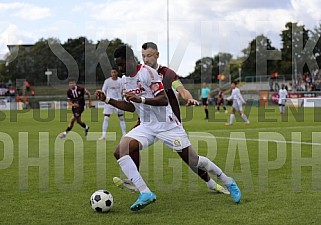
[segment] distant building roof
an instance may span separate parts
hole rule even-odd
[[[29,44],[20,44],[22,45],[16,44],[18,45],[7,45],[8,48],[10,52],[13,51],[17,50],[16,49],[20,47],[25,47],[23,48],[29,49],[30,47],[30,49],[35,45]]]

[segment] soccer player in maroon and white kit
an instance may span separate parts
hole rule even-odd
[[[121,72],[127,75],[123,83],[125,88],[125,101],[116,100],[106,96],[104,92],[100,90],[96,90],[96,95],[100,100],[126,111],[134,112],[136,111],[141,120],[141,124],[130,131],[123,137],[114,152],[114,155],[122,170],[129,180],[131,180],[140,193],[139,197],[136,201],[130,208],[134,211],[140,210],[156,200],[156,196],[149,188],[143,179],[136,166],[129,154],[138,149],[143,149],[148,147],[158,140],[162,141],[170,148],[178,152],[184,152],[188,157],[187,162],[190,168],[201,169],[215,176],[223,182],[229,191],[234,202],[239,203],[241,199],[241,192],[234,180],[226,175],[220,168],[207,158],[199,155],[193,150],[187,135],[184,129],[168,103],[168,99],[165,93],[163,84],[160,77],[157,73],[157,71],[146,65],[141,65],[137,64],[132,49],[125,45],[117,47],[114,53],[115,62]]]
[[[217,104],[217,113],[221,112],[220,111],[220,106],[222,106],[224,111],[226,112],[224,113],[228,113],[228,111],[226,109],[224,99],[224,92],[220,87],[219,89],[219,93],[218,91],[216,106]]]
[[[184,85],[180,82],[179,77],[174,71],[167,67],[159,65],[157,62],[159,55],[158,48],[156,44],[152,42],[147,42],[142,45],[142,56],[144,64],[156,69],[162,80],[166,94],[168,98],[169,103],[174,113],[181,123],[181,117],[179,104],[176,96],[174,90],[178,92],[186,102],[187,105],[199,105],[198,101],[194,99],[189,91],[185,89]],[[225,188],[218,184],[209,176],[207,172],[199,168],[191,167],[192,170],[199,175],[199,177],[205,181],[209,189],[226,194],[230,194]],[[117,177],[114,178],[114,183],[121,188],[125,188],[131,191],[137,191],[130,181],[121,179]],[[140,160],[140,156],[139,149],[135,149],[137,150],[133,152],[130,155],[139,170]],[[189,165],[188,161],[189,159],[188,151],[180,151],[182,152],[177,152],[184,162]]]
[[[88,97],[89,103],[88,105],[90,109],[91,108],[91,104],[90,93],[89,91],[82,87],[77,85],[75,79],[70,79],[68,83],[69,87],[67,91],[67,98],[72,107],[72,111],[73,115],[71,117],[70,122],[67,128],[64,132],[59,135],[60,138],[65,138],[67,134],[73,127],[75,121],[81,126],[84,128],[85,132],[86,137],[89,129],[89,126],[84,123],[81,119],[81,114],[83,113],[85,105],[85,95],[89,96]]]

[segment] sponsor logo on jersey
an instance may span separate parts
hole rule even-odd
[[[137,95],[141,95],[142,93],[146,93],[146,90],[142,87],[139,88],[128,90],[128,92],[131,92]]]

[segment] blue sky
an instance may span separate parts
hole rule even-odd
[[[130,44],[139,58],[140,56],[141,44],[147,41],[153,41],[158,44],[160,52],[160,63],[167,66],[166,5],[166,0],[105,0],[87,1],[83,0],[51,1],[30,0],[26,1],[2,1],[0,3],[0,58],[8,53],[7,44],[32,44],[41,38],[55,37],[64,42],[69,38],[84,36],[94,41],[102,39],[112,39],[117,37]],[[195,61],[204,56],[211,56],[220,52],[229,52],[236,56],[242,54],[241,52],[255,36],[263,34],[271,38],[273,46],[280,47],[280,39],[279,35],[284,28],[285,23],[291,21],[306,25],[306,29],[312,29],[320,23],[319,0],[272,0],[268,1],[262,0],[201,0],[197,1],[187,0],[169,0],[170,39],[169,54],[170,66],[183,76],[193,71]]]

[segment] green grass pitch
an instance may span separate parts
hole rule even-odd
[[[108,130],[107,142],[96,141],[100,134],[103,116],[101,110],[96,109],[84,110],[83,119],[90,127],[90,133],[86,139],[83,129],[77,124],[66,140],[62,141],[56,136],[66,128],[71,113],[65,110],[48,111],[42,110],[0,112],[0,224],[138,224],[274,224],[320,224],[321,194],[321,126],[320,109],[287,109],[287,115],[280,116],[277,107],[246,107],[251,124],[246,126],[238,114],[234,126],[224,126],[230,115],[222,113],[215,114],[214,107],[210,107],[210,121],[204,120],[205,115],[202,107],[182,107],[185,129],[189,134],[195,150],[211,159],[229,175],[234,177],[242,191],[242,199],[240,204],[233,203],[230,197],[208,191],[205,183],[189,170],[176,153],[159,143],[142,151],[141,173],[149,186],[157,195],[157,202],[138,212],[132,212],[129,208],[138,195],[118,189],[111,181],[114,176],[124,177],[113,155],[113,151],[119,140],[121,133],[117,116],[112,114]],[[114,197],[114,206],[108,214],[96,214],[90,207],[89,198],[93,192],[99,189],[108,189]],[[135,123],[135,116],[126,112],[127,130]]]

